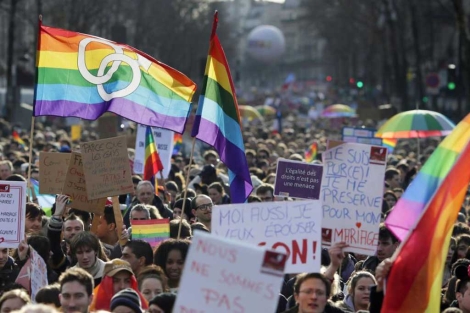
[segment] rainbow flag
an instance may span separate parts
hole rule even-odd
[[[143,176],[143,180],[152,180],[158,172],[159,173],[164,168],[159,155],[157,149],[153,135],[152,128],[150,127],[146,127],[145,146],[145,158]],[[156,183],[155,183],[155,187],[157,188]],[[158,181],[155,178],[155,182]]]
[[[386,147],[388,150],[389,154],[393,152],[393,151],[396,146],[398,139],[386,138],[382,138],[382,146]]]
[[[179,153],[181,149],[182,145],[183,138],[182,134],[176,133],[174,133],[174,147],[172,155],[175,155]]]
[[[470,143],[468,137],[461,141],[447,141],[445,148],[453,151],[458,154],[455,160],[446,166],[449,168],[440,185],[428,203],[416,226],[395,254],[396,257],[387,280],[387,289],[381,311],[389,313],[412,313],[421,312],[436,313],[440,312],[442,278],[450,239],[454,224],[460,211],[470,180]],[[463,129],[462,124],[470,131],[470,114],[459,124]],[[440,151],[435,151],[433,155],[439,155]],[[449,137],[455,135],[456,128]],[[441,163],[446,163],[445,159],[441,159]]]
[[[313,142],[310,146],[305,152],[304,157],[305,155],[306,162],[310,163],[314,161],[316,158],[318,151],[318,144],[315,142]]]
[[[169,219],[160,219],[158,220],[153,219],[149,220],[132,220],[132,239],[138,239],[143,240],[149,243],[154,248],[160,244],[163,241],[169,238],[170,232]]]
[[[385,222],[386,226],[402,241],[417,222],[427,204],[442,184],[443,181],[451,170],[470,139],[470,113],[457,125],[450,135],[444,139],[427,161],[397,203]]]
[[[12,139],[21,146],[25,147],[25,142],[24,142],[16,131],[13,131],[12,134]]]
[[[202,91],[199,100],[198,108],[191,135],[204,142],[214,147],[219,154],[222,161],[228,168],[231,196],[232,203],[243,203],[249,195],[253,189],[246,159],[245,152],[240,123],[240,115],[234,86],[232,80],[229,67],[222,47],[216,33],[219,13],[215,12],[214,19],[210,41],[209,53],[206,65]]]
[[[112,112],[141,124],[169,129],[180,133],[184,131],[185,124],[190,111],[190,103],[196,88],[195,83],[178,71],[158,61],[146,54],[132,47],[90,35],[40,25],[37,60],[37,78],[34,103],[34,116],[52,115],[66,117],[73,116],[94,121],[107,111]]]

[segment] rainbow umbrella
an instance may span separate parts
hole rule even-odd
[[[443,115],[437,112],[425,110],[412,110],[399,113],[390,118],[385,124],[380,127],[376,134],[376,137],[385,138],[420,138],[445,136],[452,132],[455,126],[456,125]]]
[[[343,104],[335,104],[329,106],[325,108],[321,114],[322,117],[332,118],[347,117],[353,117],[357,116],[355,110],[348,106]]]
[[[257,119],[263,121],[263,117],[261,115],[253,106],[243,105],[239,105],[239,108],[240,116],[242,119],[246,119],[250,121]]]
[[[266,105],[255,106],[256,109],[262,116],[267,117],[272,117],[276,115],[276,109],[273,107]]]

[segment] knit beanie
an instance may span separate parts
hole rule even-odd
[[[128,288],[127,288],[123,290],[122,290],[117,293],[112,297],[110,307],[111,311],[112,311],[117,307],[121,305],[124,306],[131,308],[135,313],[142,313],[141,302],[139,295],[132,289]]]

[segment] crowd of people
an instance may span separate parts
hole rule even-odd
[[[29,197],[26,207],[25,240],[15,249],[0,249],[0,313],[17,312],[76,312],[105,311],[120,313],[172,313],[193,231],[211,232],[212,206],[231,203],[227,170],[216,152],[209,147],[199,152],[202,162],[190,162],[187,155],[180,153],[173,155],[169,178],[159,184],[158,194],[150,181],[144,181],[140,175],[133,175],[134,193],[119,196],[119,203],[123,205],[123,229],[118,229],[112,205],[108,200],[95,230],[91,231],[93,214],[71,208],[69,195],[57,195],[49,217],[34,196]],[[385,226],[380,224],[377,252],[373,257],[344,252],[348,243],[340,242],[322,251],[322,270],[318,273],[300,273],[285,275],[276,312],[301,313],[326,312],[380,312],[384,294],[386,277],[393,264],[390,259],[400,243]],[[274,184],[277,158],[305,161],[304,154],[313,141],[318,142],[319,152],[316,162],[321,163],[321,151],[325,150],[328,138],[337,138],[341,130],[328,127],[328,120],[317,120],[301,127],[295,123],[279,132],[259,125],[244,127],[245,152],[254,189],[247,202],[295,201],[289,198],[274,196]],[[0,180],[19,180],[38,179],[41,170],[37,163],[40,151],[67,153],[78,150],[80,142],[71,140],[67,129],[49,125],[37,124],[33,137],[32,160],[28,149],[30,141],[29,134],[5,121],[0,121]],[[470,229],[468,225],[467,207],[463,205],[450,244],[442,249],[449,249],[442,287],[442,312],[470,312]],[[382,208],[382,221],[385,219],[421,167],[439,143],[439,139],[420,140],[421,154],[417,156],[416,141],[400,141],[388,160],[384,180],[384,198]],[[170,239],[163,241],[154,251],[148,242],[131,238],[133,220],[170,219]],[[29,289],[17,279],[31,252],[31,247],[39,254],[47,265],[48,285],[40,289],[32,300]],[[92,128],[82,131],[82,142],[98,139],[99,135]],[[21,134],[22,142],[12,139],[13,129]],[[359,123],[372,127],[376,126],[372,121]],[[129,157],[133,158],[133,150],[129,148]]]

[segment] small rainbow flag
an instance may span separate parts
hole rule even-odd
[[[181,149],[182,145],[183,138],[182,134],[176,133],[174,133],[174,146],[173,153],[171,154],[175,155],[179,153]]]
[[[192,97],[196,89],[196,84],[183,74],[146,54],[130,46],[94,36],[51,27],[46,27],[41,24],[39,28],[39,35],[37,57],[37,75],[34,104],[34,116],[58,116],[65,117],[74,116],[89,120],[95,120],[106,112],[111,112],[144,125],[165,128],[182,134],[189,114]]]
[[[393,152],[393,151],[396,146],[398,139],[386,138],[382,138],[382,146],[386,147],[387,149],[389,154]]]
[[[169,238],[170,232],[169,219],[160,219],[156,220],[153,219],[149,220],[132,220],[132,239],[138,239],[143,240],[147,242],[154,248],[160,244],[163,241]]]
[[[318,144],[315,142],[313,142],[310,146],[305,152],[304,157],[305,155],[306,162],[310,163],[314,161],[316,158],[318,151]]]
[[[143,177],[144,180],[151,180],[159,172],[164,168],[157,150],[155,142],[153,136],[152,127],[146,127],[145,148],[145,157]]]
[[[16,131],[13,131],[12,133],[12,137],[13,141],[14,141],[19,144],[19,145],[24,147],[25,146],[25,142],[24,142]]]

